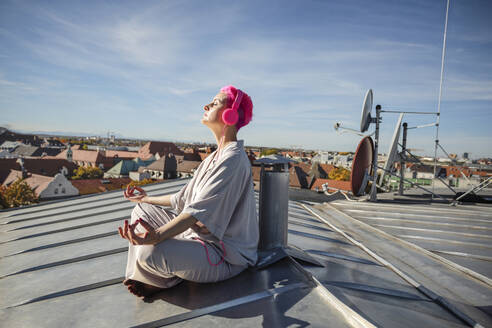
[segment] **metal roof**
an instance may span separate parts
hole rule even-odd
[[[0,319],[3,326],[22,327],[107,327],[122,326],[155,327],[167,325],[182,327],[209,326],[223,327],[280,326],[347,327],[408,327],[413,326],[454,327],[467,326],[466,321],[448,310],[442,303],[444,299],[435,297],[440,291],[425,283],[436,294],[430,294],[416,287],[378,255],[371,254],[372,240],[340,210],[327,204],[289,201],[289,244],[302,248],[322,262],[326,267],[317,267],[287,258],[262,270],[249,269],[234,278],[219,283],[203,284],[184,282],[145,301],[132,296],[121,283],[125,271],[127,243],[117,235],[116,229],[130,214],[134,204],[126,201],[119,191],[44,203],[28,207],[0,212]],[[178,179],[145,187],[150,196],[176,193],[189,180]],[[490,324],[490,317],[478,315],[467,307],[474,308],[473,304],[465,306],[465,313],[473,321],[486,326]],[[490,306],[490,288],[483,283],[474,281],[482,286],[481,301]],[[471,286],[465,276],[466,285]]]

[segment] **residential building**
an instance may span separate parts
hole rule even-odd
[[[201,161],[182,160],[178,160],[177,163],[177,175],[180,177],[189,177],[193,176],[194,173],[198,167],[201,163]]]
[[[150,172],[136,171],[133,171],[129,172],[129,178],[134,181],[141,181],[147,179],[151,179],[151,177]],[[144,167],[140,167],[139,170],[143,168]]]
[[[104,174],[104,178],[115,178],[128,177],[132,171],[138,171],[139,167],[147,166],[154,162],[153,159],[145,161],[137,157],[132,160],[125,159],[121,160],[115,165],[106,172]]]
[[[105,150],[104,153],[105,157],[113,158],[128,159],[132,159],[139,158],[139,153],[137,152],[126,151],[118,150]],[[152,158],[153,157],[149,158],[152,159]]]
[[[350,155],[337,155],[333,157],[333,162],[332,164],[338,167],[351,168],[352,162],[352,156]]]
[[[333,160],[333,157],[331,153],[327,152],[319,152],[314,156],[312,158],[312,162],[317,162],[325,164],[332,164]]]
[[[0,158],[11,158],[10,153],[9,151],[5,150],[0,150]]]
[[[6,128],[0,127],[0,144],[2,144],[6,141],[17,141],[22,143],[28,145],[40,146],[43,141],[43,139],[35,135],[25,135],[10,131]]]
[[[17,158],[20,157],[35,157],[54,156],[58,155],[61,151],[61,148],[42,147],[27,145],[22,144],[15,148],[11,153],[12,156]]]
[[[6,151],[11,152],[19,146],[24,144],[23,143],[18,141],[4,141],[0,146],[0,150],[4,150]]]
[[[314,179],[304,172],[301,167],[297,166],[292,166],[289,170],[289,187],[300,188],[305,189],[309,189],[310,186],[313,180]]]
[[[61,173],[66,176],[71,176],[77,167],[77,165],[64,159],[55,159],[33,158],[26,158],[22,159],[0,159],[0,185],[4,181],[10,172],[10,170],[15,170],[22,171],[22,169],[29,173],[53,177],[57,174]]]
[[[23,178],[26,183],[33,189],[37,197],[42,200],[70,197],[71,196],[76,196],[80,193],[78,191],[63,174],[59,173],[52,177],[43,175],[33,174],[15,170],[11,170],[9,175],[4,182],[3,185],[7,187],[18,179]]]
[[[160,158],[170,153],[174,155],[174,156],[179,155],[185,155],[174,143],[168,142],[160,142],[152,141],[147,143],[139,149],[138,156],[142,159],[147,159],[154,155],[159,154]]]
[[[52,139],[44,138],[44,140],[42,144],[41,143],[41,147],[48,148],[57,148],[62,149],[66,148],[65,144],[64,144],[60,141],[56,139]]]
[[[117,157],[106,157],[102,151],[97,151],[83,150],[77,149],[75,150],[70,148],[65,150],[55,157],[69,160],[71,159],[75,163],[80,166],[89,167],[87,166],[98,167],[104,169],[108,169],[115,165],[121,160]]]
[[[173,179],[177,177],[177,161],[175,156],[171,153],[170,153],[163,157],[162,157],[146,167],[139,168],[139,172],[149,172],[151,178],[156,179]]]

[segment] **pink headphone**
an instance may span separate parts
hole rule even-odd
[[[237,89],[237,92],[236,97],[232,105],[232,107],[225,109],[222,115],[223,122],[227,125],[231,126],[236,124],[237,123],[239,118],[238,109],[241,103],[243,95],[243,92],[239,89]]]

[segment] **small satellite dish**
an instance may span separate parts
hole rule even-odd
[[[389,148],[388,152],[388,156],[384,166],[384,169],[379,180],[381,185],[382,185],[384,181],[384,176],[389,170],[390,172],[394,162],[399,159],[398,153],[397,153],[399,137],[400,137],[400,129],[402,121],[404,115],[405,114],[401,113],[397,122]]]
[[[374,150],[374,144],[372,138],[366,135],[359,143],[355,153],[352,165],[351,178],[351,190],[354,196],[359,196],[363,194],[369,180],[370,175],[372,167],[373,156]]]
[[[362,109],[361,118],[360,131],[363,132],[367,131],[368,128],[371,122],[371,117],[370,113],[372,109],[373,101],[373,93],[372,89],[369,89],[366,93],[363,104]]]

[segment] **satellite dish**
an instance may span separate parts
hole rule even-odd
[[[362,109],[361,118],[360,131],[363,132],[367,131],[368,127],[371,122],[371,117],[370,113],[372,108],[373,102],[373,93],[372,89],[369,89],[366,93],[364,100]]]
[[[359,196],[363,194],[369,180],[370,175],[372,167],[373,156],[374,150],[374,144],[372,138],[366,135],[359,143],[355,153],[352,165],[351,178],[351,190],[354,196]]]
[[[400,115],[396,125],[395,128],[388,152],[388,156],[384,166],[384,169],[381,175],[380,182],[381,186],[384,181],[384,177],[386,173],[386,172],[391,171],[394,162],[399,159],[398,152],[397,154],[398,143],[400,135],[400,129],[402,121],[404,114],[400,114]]]

